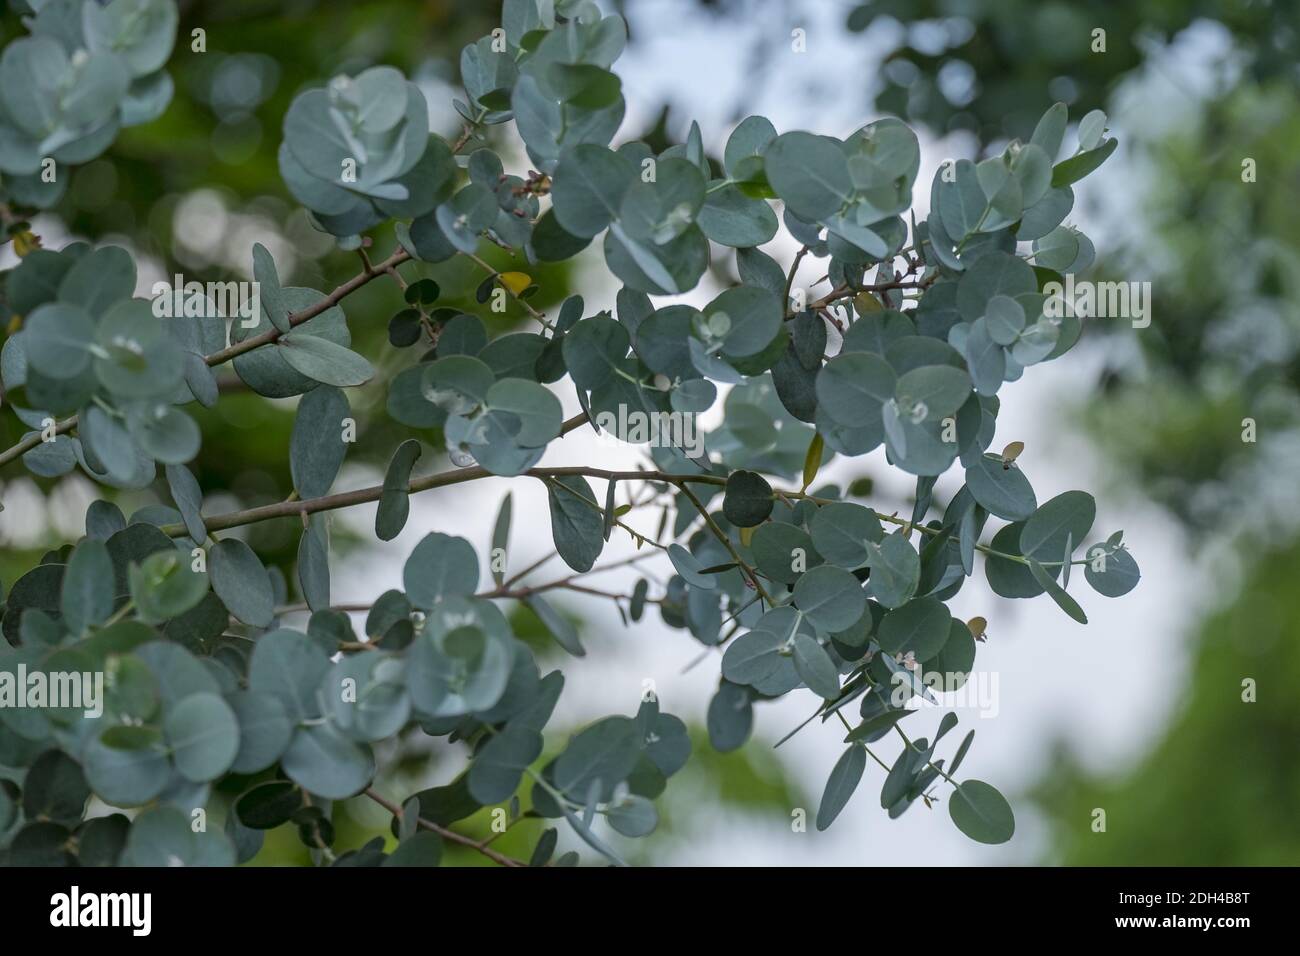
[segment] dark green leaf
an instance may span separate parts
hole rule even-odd
[[[1015,822],[1011,808],[1003,796],[993,786],[978,780],[966,780],[955,789],[949,802],[950,816],[961,831],[973,840],[988,844],[998,844],[1008,842],[1014,834]]]
[[[836,762],[828,779],[817,814],[816,827],[819,831],[824,831],[830,826],[850,799],[860,782],[865,768],[866,758],[866,747],[855,743],[850,746]]]
[[[258,627],[267,627],[271,622],[274,611],[274,600],[270,579],[265,568],[249,546],[236,538],[226,538],[218,542],[211,550],[209,557],[209,575],[213,590],[234,616],[245,623]]]
[[[552,530],[555,546],[561,557],[574,571],[584,573],[593,567],[603,548],[602,513],[589,484],[584,477],[574,475],[557,477],[547,481]]]
[[[753,471],[734,471],[728,478],[725,488],[723,512],[728,521],[738,527],[754,527],[765,521],[772,511],[774,502],[772,488],[762,476]]]
[[[290,441],[290,468],[295,488],[301,498],[308,499],[326,494],[338,473],[347,450],[345,434],[351,415],[350,405],[344,393],[338,388],[322,386],[311,390],[300,400]]]
[[[376,513],[375,530],[377,538],[386,541],[391,540],[399,534],[405,525],[409,512],[409,498],[408,489],[412,469],[423,452],[420,443],[413,439],[407,439],[399,446],[390,462],[384,478],[383,490]]]

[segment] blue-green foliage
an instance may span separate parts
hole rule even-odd
[[[1091,261],[1091,244],[1063,223],[1074,201],[1070,184],[1105,158],[1104,119],[1088,121],[1076,153],[1062,157],[1065,107],[1052,106],[1033,137],[977,164],[962,160],[934,171],[929,216],[918,223],[910,211],[921,159],[915,135],[897,119],[878,119],[843,140],[745,119],[727,140],[721,165],[706,156],[700,129],[658,155],[644,142],[615,142],[625,105],[613,64],[627,40],[624,22],[584,2],[506,0],[503,29],[463,51],[465,137],[452,146],[428,131],[424,96],[396,70],[381,65],[298,94],[285,117],[280,167],[289,189],[344,246],[396,219],[397,264],[474,252],[485,237],[533,262],[571,258],[595,240],[620,288],[613,309],[590,315],[575,296],[541,330],[489,338],[477,316],[436,309],[437,284],[414,283],[388,332],[394,346],[424,345],[386,384],[389,415],[483,473],[544,479],[556,551],[577,574],[595,567],[610,535],[629,533],[616,492],[632,479],[588,469],[533,470],[565,424],[549,383],[575,389],[590,422],[707,411],[727,384],[721,423],[698,448],[654,442],[649,499],[668,508],[651,545],[666,549],[672,577],[654,600],[666,624],[721,652],[719,689],[708,707],[709,738],[720,751],[740,747],[752,733],[754,705],[806,689],[821,725],[847,723],[849,748],[833,769],[816,825],[829,826],[868,770],[867,747],[903,723],[932,673],[959,687],[974,665],[981,630],[954,619],[945,605],[984,560],[990,588],[1008,598],[1049,594],[1073,619],[1087,621],[1067,586],[1084,580],[1111,598],[1132,589],[1139,571],[1117,534],[1085,549],[1096,512],[1091,496],[1074,491],[1040,504],[1013,448],[991,451],[1001,384],[1067,352],[1081,336],[1078,318],[1049,316],[1044,286]],[[0,708],[0,766],[26,769],[0,793],[0,829],[12,860],[62,860],[76,833],[84,861],[229,863],[255,854],[263,831],[293,821],[307,845],[324,852],[334,832],[322,807],[375,785],[386,740],[411,730],[468,743],[471,760],[453,784],[403,797],[394,862],[437,862],[415,818],[442,828],[490,804],[566,821],[588,846],[615,863],[620,852],[592,823],[597,813],[620,835],[642,837],[656,828],[655,799],[690,756],[686,727],[647,696],[635,714],[609,716],[581,730],[543,764],[544,732],[564,685],[514,633],[500,602],[522,597],[567,653],[586,653],[571,622],[539,595],[514,593],[495,559],[510,537],[509,500],[497,520],[491,563],[465,539],[431,532],[412,551],[401,582],[371,607],[361,641],[347,615],[330,608],[329,509],[378,500],[377,536],[388,541],[406,524],[409,494],[448,482],[412,474],[422,447],[412,439],[396,450],[383,485],[368,497],[329,494],[347,451],[348,391],[376,374],[353,350],[340,297],[282,285],[267,251],[251,249],[261,311],[229,327],[214,302],[164,320],[133,294],[136,266],[121,248],[34,251],[4,278],[8,305],[23,325],[3,346],[7,403],[28,426],[23,461],[38,476],[81,470],[101,485],[144,490],[164,464],[171,500],[126,516],[107,500],[90,508],[85,539],[51,554],[7,591],[0,670],[106,672],[109,688],[102,717],[75,710]],[[289,459],[299,504],[212,519],[189,469],[201,436],[182,406],[218,400],[210,367],[231,360],[244,383],[264,397],[302,396]],[[894,818],[947,779],[952,820],[974,840],[1004,842],[1015,829],[1009,805],[988,783],[953,779],[971,736],[946,767],[933,741],[909,739],[883,782],[882,807]],[[889,463],[917,479],[912,515],[880,514],[833,485],[807,491],[831,456],[860,456],[882,446]],[[291,585],[227,528],[303,511],[296,584],[312,614],[305,632],[282,625]],[[76,145],[124,119],[127,86],[118,99],[97,103],[94,126],[57,115],[39,131],[7,101],[0,123]],[[759,246],[775,235],[780,221],[827,277],[825,291],[802,289]],[[247,779],[225,829],[196,836],[172,814],[202,806],[232,773]],[[740,280],[702,308],[650,299],[694,289],[721,247],[732,247]],[[514,122],[535,172],[513,176],[482,141],[490,127]],[[147,49],[103,54],[138,83],[156,76],[169,46],[151,33]],[[90,793],[114,807],[151,807],[130,826],[81,820]],[[959,467],[966,483],[945,509],[933,502],[934,479]],[[526,297],[527,274],[490,275],[483,292]],[[44,29],[8,46],[2,69],[17,69]],[[618,607],[638,621],[653,589],[643,581]],[[339,854],[338,862],[384,862],[371,844]],[[548,863],[555,840],[547,830],[531,862]],[[480,591],[480,567],[490,563],[496,591]]]
[[[172,97],[172,78],[163,68],[173,49],[179,13],[173,0],[115,0],[103,6],[91,0],[53,0],[29,5],[21,1],[10,5],[29,15],[30,35],[10,41],[0,56],[0,196],[23,206],[50,207],[64,194],[69,177],[64,167],[87,163],[102,154],[112,143],[120,129],[146,123],[162,115]]]

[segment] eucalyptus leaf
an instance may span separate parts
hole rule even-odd
[[[1001,794],[989,784],[976,780],[966,780],[956,787],[949,802],[949,812],[953,821],[962,832],[972,839],[982,843],[993,844],[1006,843],[1013,836],[1015,828],[1014,816],[1009,805]]]
[[[351,410],[347,397],[341,389],[330,386],[322,386],[307,393],[299,403],[290,440],[290,468],[295,487],[301,498],[308,499],[326,494],[338,473],[346,453]]]
[[[590,570],[601,552],[604,544],[601,511],[588,482],[582,476],[561,476],[547,482],[553,540],[560,556],[574,571],[583,572]]]
[[[239,750],[240,730],[234,713],[226,702],[216,695],[200,693],[184,699],[167,714],[164,724],[166,738],[178,770],[185,778],[194,782],[206,782],[218,778],[231,767]]]
[[[264,566],[246,543],[234,538],[224,538],[211,548],[208,561],[209,573],[213,589],[232,614],[243,622],[260,628],[271,624],[274,610],[274,600],[270,579]]]
[[[413,439],[407,439],[395,451],[385,475],[382,494],[376,511],[375,532],[378,539],[386,541],[391,540],[399,534],[405,525],[409,514],[409,500],[408,487],[412,470],[422,453],[422,448],[419,442]]]
[[[362,385],[374,376],[375,370],[365,358],[347,348],[328,339],[296,331],[281,338],[277,345],[278,352],[287,364],[305,376],[317,382],[342,387]]]
[[[845,750],[834,766],[825,788],[817,814],[816,826],[819,831],[824,831],[833,823],[850,799],[861,780],[866,764],[866,750],[864,746],[855,743]]]

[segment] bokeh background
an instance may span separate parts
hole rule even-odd
[[[841,137],[880,115],[900,115],[919,129],[924,185],[944,158],[979,157],[1028,132],[1052,101],[1065,100],[1074,118],[1104,108],[1120,150],[1082,186],[1072,218],[1097,244],[1095,277],[1152,283],[1152,323],[1092,322],[1080,348],[1006,386],[996,442],[1025,441],[1021,462],[1043,499],[1075,487],[1098,494],[1100,534],[1121,528],[1144,573],[1138,589],[1120,600],[1085,599],[1090,625],[1077,626],[1048,603],[997,599],[977,575],[954,601],[954,613],[990,620],[978,663],[997,692],[988,708],[959,708],[963,727],[978,731],[965,769],[1009,795],[1019,824],[1010,844],[988,849],[958,834],[941,803],[889,821],[877,799],[883,772],[872,765],[851,804],[827,833],[791,828],[793,810],[813,815],[841,736],[815,724],[778,749],[772,745],[813,709],[811,697],[759,707],[754,738],[737,753],[713,754],[701,727],[721,658],[650,615],[626,629],[608,602],[566,601],[590,654],[563,662],[569,680],[552,728],[575,728],[598,714],[634,711],[646,681],[696,732],[696,755],[661,800],[662,828],[650,841],[620,841],[637,861],[679,865],[1300,864],[1300,846],[1300,448],[1300,10],[1294,0],[1077,0],[601,0],[630,21],[630,47],[617,64],[629,110],[616,142],[641,138],[662,149],[698,120],[713,156],[744,115]],[[32,223],[50,249],[80,237],[130,246],[141,263],[141,295],[155,280],[251,278],[251,244],[265,242],[289,282],[328,290],[356,272],[357,260],[315,231],[284,189],[275,166],[282,114],[298,89],[382,62],[400,66],[424,89],[434,129],[455,137],[459,49],[497,25],[499,4],[482,0],[330,3],[307,0],[181,0],[180,41],[170,64],[177,95],[161,120],[125,131],[104,157],[78,170],[61,204]],[[535,482],[488,480],[412,498],[412,518],[397,541],[376,545],[371,507],[341,513],[334,527],[336,601],[366,603],[394,583],[410,547],[431,528],[465,536],[485,550],[497,504],[512,489],[515,519],[508,560],[518,570],[550,551],[544,492]],[[283,499],[291,487],[285,455],[294,401],[267,401],[232,385],[214,410],[197,409],[205,444],[195,466],[211,514]],[[355,343],[382,373],[353,399],[362,428],[336,490],[375,484],[405,429],[386,418],[382,381],[404,361],[383,330],[402,302],[395,285],[373,282],[345,303]],[[78,537],[95,490],[84,478],[33,479],[14,469],[1,476],[0,578],[11,581],[49,546]],[[461,750],[415,732],[380,759],[391,770],[379,789],[401,795],[452,779],[464,764]],[[541,288],[531,304],[544,311],[577,291],[592,311],[612,306],[616,289],[589,251],[573,263],[527,269]],[[497,334],[526,323],[522,313],[488,314],[473,298],[482,274],[467,262],[407,268],[440,281],[444,303],[479,312]],[[872,504],[883,511],[910,508],[911,485],[876,453],[824,469],[828,480],[873,479]],[[553,445],[542,463],[635,467],[642,455],[581,429]],[[387,830],[387,814],[363,800],[335,808],[343,846]],[[291,521],[246,529],[263,560],[291,572],[296,539]],[[272,834],[255,864],[306,863],[306,851],[290,832]],[[513,620],[547,666],[562,663],[536,621],[517,608]],[[732,256],[720,257],[688,302],[705,303],[735,275]],[[605,574],[600,586],[627,592],[639,573],[662,583],[666,561]],[[540,826],[527,822],[497,841],[502,850],[525,855]],[[508,134],[492,144],[518,173],[527,162]],[[788,263],[797,246],[780,235],[765,250]],[[16,418],[0,412],[5,447],[22,434]],[[431,434],[422,467],[448,467]],[[601,564],[635,554],[616,537]],[[0,39],[22,32],[13,12],[3,13]],[[487,811],[457,826],[487,836]],[[207,53],[189,51],[192,29],[206,30]],[[959,477],[939,481],[939,500],[957,491]],[[482,858],[449,850],[448,862],[475,864]],[[1255,421],[1257,441],[1243,441],[1243,419]],[[149,501],[145,492],[123,501],[124,511]],[[1243,681],[1255,682],[1256,701],[1243,701]],[[1106,832],[1094,831],[1095,809],[1105,810]],[[379,229],[377,247],[391,248],[391,229]],[[939,711],[911,718],[934,729]],[[561,575],[554,561],[533,580]],[[917,189],[918,219],[929,189]],[[504,269],[504,252],[483,254]]]

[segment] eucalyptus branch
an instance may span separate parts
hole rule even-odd
[[[505,282],[500,281],[499,277],[502,273],[474,253],[461,253],[467,258],[474,262],[496,279],[498,286],[505,290],[514,300],[522,306],[529,315],[548,329],[555,330],[555,325]]]
[[[883,769],[888,772],[891,768],[865,744],[861,744],[866,753]],[[848,726],[847,720],[843,717],[842,712],[837,710],[836,713],[841,718],[841,722],[847,727]]]
[[[42,433],[38,431],[28,435],[0,453],[0,467],[21,456],[42,442]],[[75,428],[79,420],[75,415],[56,424],[53,430],[53,434],[63,434]]]
[[[582,573],[538,584],[511,588],[508,583],[496,588],[478,592],[472,596],[478,599],[512,599],[521,600],[534,595],[556,590],[566,590],[617,601],[632,601],[632,595],[608,591],[581,584],[578,580],[606,571],[632,564],[634,559],[616,562]],[[330,605],[330,610],[357,613],[370,611],[375,605],[368,601]],[[303,602],[276,606],[275,614],[299,613],[309,611],[311,607]],[[661,604],[664,599],[646,597],[646,603]],[[644,559],[650,555],[642,553],[635,556],[635,560]],[[364,645],[367,650],[374,645]]]
[[[938,272],[918,280],[902,279],[854,287],[847,284],[840,285],[824,296],[809,304],[808,309],[814,311],[822,308],[840,299],[853,297],[862,292],[877,292],[904,289],[923,290],[938,280]]]
[[[944,529],[937,529],[917,524],[908,519],[901,518],[896,514],[889,514],[868,508],[881,521],[919,532],[926,535],[935,536],[944,533]],[[1027,565],[1030,561],[1024,556],[1003,552],[986,545],[976,543],[975,548],[984,554]],[[828,499],[801,492],[776,489],[775,494],[786,497],[807,500],[819,505],[836,503],[836,499]],[[1044,567],[1054,567],[1066,563],[1062,561],[1041,561],[1037,562]],[[1072,566],[1086,564],[1087,560],[1071,561]]]
[[[619,481],[643,479],[664,482],[678,487],[703,515],[710,530],[723,544],[769,604],[773,602],[758,580],[757,571],[745,562],[699,500],[687,487],[691,483],[724,486],[727,479],[711,475],[683,475],[654,471],[616,471],[587,466],[561,466],[529,469],[521,475],[544,480],[573,475]],[[216,532],[278,518],[332,511],[378,501],[386,489],[380,485],[308,499],[293,498],[281,502],[204,518],[208,532]],[[406,488],[409,494],[485,479],[501,478],[478,465],[412,479]],[[941,534],[942,530],[914,524],[908,519],[870,509],[879,520],[915,530],[930,536]],[[1027,565],[1027,557],[1005,552],[977,543],[976,549],[988,555]],[[808,500],[819,505],[834,503],[834,499],[821,498],[807,493],[778,489],[773,492],[784,497]],[[661,550],[666,547],[616,519],[616,525]],[[183,522],[160,526],[163,532],[173,538],[187,533]],[[583,412],[564,422],[561,434],[565,434],[587,421]],[[576,494],[590,506],[603,512],[603,505]],[[1039,561],[1043,567],[1058,567],[1064,561]],[[1071,561],[1072,566],[1088,564],[1086,560]]]
[[[209,532],[226,530],[280,517],[288,517],[342,509],[379,500],[385,489],[380,485],[313,498],[279,502],[244,510],[203,518]],[[649,477],[679,485],[685,481],[721,485],[726,481],[716,476],[692,476],[670,475],[662,472],[614,471],[586,466],[562,466],[530,469],[521,474],[530,477],[543,479],[575,475],[613,480],[632,480],[643,477]],[[406,488],[410,494],[482,479],[501,478],[478,465],[412,479]],[[183,522],[160,526],[163,532],[173,538],[187,533]],[[583,423],[578,416],[565,423],[567,431]]]
[[[679,482],[678,486],[682,493],[688,498],[703,517],[706,524],[712,532],[724,546],[736,562],[745,572],[757,592],[769,605],[773,604],[771,597],[763,586],[756,570],[747,563],[731,543],[730,538],[716,523],[700,500],[689,488],[685,482]],[[720,483],[725,485],[725,480]]]
[[[801,262],[810,249],[807,245],[803,245],[795,256],[788,273],[785,286],[784,301],[785,312],[787,317],[791,316],[790,305],[791,295],[796,274]]]
[[[393,272],[396,266],[412,258],[404,249],[399,248],[390,256],[376,265],[367,264],[363,271],[337,287],[319,302],[288,315],[288,323],[291,328],[306,322],[333,307],[349,295],[379,276]],[[215,367],[259,347],[276,342],[284,334],[273,328],[205,356],[205,362],[210,367]],[[42,434],[38,430],[0,453],[0,468],[42,443]],[[63,434],[76,428],[79,417],[74,415],[56,424],[54,434]]]
[[[485,107],[478,111],[474,120],[466,122],[463,127],[462,132],[451,148],[452,155],[457,154],[470,142],[482,121],[489,111]]]
[[[970,650],[929,582],[936,557],[945,575],[970,572],[969,549],[1019,564],[1072,619],[1086,624],[1083,608],[1043,570],[1075,565],[1074,549],[1091,531],[1097,502],[1079,490],[1039,503],[1011,445],[966,467],[966,495],[986,511],[1024,518],[1021,549],[1061,559],[1041,562],[979,543],[966,514],[962,568],[950,553],[957,510],[948,505],[946,527],[806,493],[828,446],[850,458],[871,432],[828,426],[878,424],[903,405],[953,413],[997,392],[1007,373],[1058,357],[1071,342],[1041,295],[1042,269],[1071,273],[1068,210],[1055,199],[1115,150],[1096,111],[1079,122],[1079,152],[1055,163],[1069,123],[1064,103],[1051,107],[1028,144],[1009,146],[999,161],[1022,188],[999,191],[995,223],[974,166],[936,174],[928,223],[885,220],[858,183],[887,182],[912,195],[921,160],[920,140],[896,119],[869,124],[844,141],[746,118],[722,150],[728,177],[714,183],[697,126],[686,143],[642,160],[643,145],[611,147],[625,104],[613,62],[627,25],[596,10],[556,17],[543,0],[512,0],[503,28],[465,48],[464,129],[451,145],[428,133],[423,89],[384,64],[295,95],[282,130],[280,171],[291,194],[360,261],[361,271],[306,308],[250,329],[236,324],[211,354],[182,354],[125,281],[132,255],[122,248],[71,248],[24,257],[5,287],[18,291],[30,404],[88,414],[49,422],[0,453],[0,467],[21,456],[38,477],[81,469],[100,484],[138,486],[166,463],[170,510],[156,504],[130,516],[173,537],[194,537],[208,565],[121,535],[128,520],[110,494],[87,511],[87,534],[9,587],[3,624],[96,657],[113,652],[100,633],[127,623],[172,641],[169,655],[134,655],[157,683],[238,641],[255,647],[243,682],[183,689],[136,728],[96,728],[48,738],[67,758],[21,768],[23,806],[55,787],[71,760],[67,805],[142,806],[120,858],[245,862],[255,848],[210,832],[201,847],[182,810],[160,799],[170,780],[246,788],[234,811],[250,827],[295,822],[316,863],[333,859],[333,834],[313,802],[365,795],[397,817],[507,867],[526,865],[477,841],[378,793],[379,757],[398,758],[408,726],[461,740],[465,719],[478,731],[455,800],[517,809],[524,784],[599,854],[623,862],[589,825],[595,813],[626,837],[649,834],[659,817],[640,782],[646,759],[670,777],[691,747],[688,727],[649,698],[573,732],[544,775],[539,769],[564,675],[546,674],[490,599],[529,602],[560,647],[581,655],[576,630],[539,596],[567,592],[629,605],[674,603],[665,620],[722,659],[707,731],[718,749],[735,749],[752,733],[754,703],[806,687],[853,736],[848,706],[872,681],[867,654],[845,664],[828,639],[867,625],[883,645],[935,666],[955,635]],[[407,637],[419,606],[421,640],[361,639],[344,626],[344,676],[314,633],[274,626],[275,616],[329,606],[333,572],[326,521],[311,515],[374,503],[376,538],[392,542],[411,521],[410,495],[485,478],[536,478],[549,490],[553,549],[510,577],[494,562],[491,586],[479,583],[480,554],[466,538],[429,529],[404,562],[401,586],[374,603],[338,603],[336,611],[371,614],[366,630]],[[295,490],[282,500],[204,518],[204,489],[188,466],[204,444],[201,424],[171,402],[183,377],[239,358],[238,379],[262,397],[299,396],[288,457]],[[743,382],[723,403],[726,433],[700,475],[575,465],[513,469],[589,419],[564,419],[551,386],[565,377],[598,405],[656,418],[714,406],[720,384]],[[383,484],[332,493],[361,409],[344,390],[392,375],[391,417],[415,430],[447,412],[449,436],[473,466],[417,475],[418,431],[393,450]],[[620,289],[618,315],[563,309],[569,336],[558,350],[559,322],[534,305],[532,278],[479,257],[493,243],[516,261],[564,261],[604,233],[604,262]],[[382,275],[392,280],[408,304],[389,334],[395,346],[446,345],[398,373],[394,352],[375,361],[299,328]],[[456,320],[466,349],[440,342],[436,283],[398,272],[406,261],[448,258],[453,248],[479,271],[479,299],[507,300],[554,335],[496,337],[472,314]],[[988,317],[961,339],[918,322],[912,346],[830,356],[820,338],[880,309],[871,292],[900,309],[909,298]],[[968,799],[952,801],[954,824],[981,843],[1006,842],[1015,830],[1010,805],[988,784],[945,777]],[[36,17],[15,63],[63,49],[33,109],[64,122],[57,96],[80,70],[60,20]],[[300,524],[295,604],[275,602],[290,584],[229,530],[279,518]],[[716,263],[711,244],[731,247],[755,268],[688,317],[653,298],[692,291]],[[890,426],[883,436],[890,464],[915,477],[954,468],[959,447],[915,441]],[[823,830],[844,807],[873,753],[856,740],[833,769],[817,820]],[[891,817],[928,792],[939,765],[911,749],[889,779]],[[173,16],[95,46],[102,61],[168,48]],[[1108,598],[1130,591],[1140,575],[1116,531],[1105,546],[1117,566],[1080,575]],[[516,178],[486,144],[489,125],[512,123],[539,169]],[[799,482],[789,455],[769,456],[771,431],[803,428],[818,421],[796,493],[771,486]],[[667,550],[681,577],[640,569],[631,595],[593,575],[653,558]],[[374,231],[397,220],[428,241],[375,262]],[[330,704],[284,733],[271,721],[277,700],[326,700]],[[787,268],[760,252],[780,223],[768,199],[780,200],[795,254]],[[172,745],[138,757],[163,761],[168,773],[141,773],[135,756],[95,757],[119,745],[169,741]],[[122,91],[93,103],[108,130],[141,109]],[[636,556],[595,567],[614,526],[634,537]],[[23,821],[21,839],[66,857],[83,851]],[[281,284],[272,254],[254,244],[253,273],[268,294]],[[1034,209],[1040,242],[1032,256],[1017,255],[1016,224]],[[865,286],[873,228],[896,247]],[[862,546],[882,537],[881,522],[903,528],[871,554],[872,580],[862,584]],[[437,862],[432,840],[403,845],[400,862]],[[506,498],[492,532],[493,549],[509,539],[514,500]],[[942,238],[943,272],[917,255],[925,234]],[[773,500],[798,506],[800,529],[770,521]],[[204,400],[227,389],[211,372],[189,382]],[[361,703],[335,680],[388,686]],[[25,151],[8,150],[0,174],[27,175]],[[794,301],[817,337],[788,337]],[[681,593],[714,609],[685,621],[677,605]],[[824,561],[777,568],[811,542]],[[531,859],[548,860],[558,834],[548,830]],[[0,825],[0,859],[10,855],[16,828]],[[59,126],[52,135],[71,146],[86,130]],[[65,440],[45,449],[51,434],[75,433],[87,455]],[[551,77],[555,49],[567,50],[564,76]],[[829,242],[804,242],[813,227],[837,232]],[[745,588],[716,589],[735,567]],[[538,573],[558,553],[571,570]],[[816,281],[795,286],[811,257]],[[72,155],[108,148],[95,136]],[[526,535],[546,514],[529,508]],[[716,537],[730,558],[709,558]],[[557,104],[537,109],[536,88]],[[43,398],[61,385],[74,399]]]
[[[517,868],[525,868],[529,864],[496,851],[487,845],[488,841],[478,841],[419,816],[416,821],[419,827],[437,834],[445,840],[472,849],[499,864],[506,867]],[[364,795],[386,809],[401,821],[404,814],[402,807],[377,793],[373,788],[366,788]]]
[[[550,561],[559,556],[558,551],[552,549],[551,551],[522,570],[511,576],[504,579],[504,585],[508,586],[520,580]]]
[[[400,247],[377,265],[370,266],[336,288],[318,303],[288,315],[288,323],[291,328],[306,322],[332,308],[349,295],[379,276],[388,274],[395,266],[410,259],[410,254]],[[277,329],[273,328],[205,356],[205,362],[210,367],[216,366],[259,347],[276,342],[283,334]]]
[[[955,788],[959,786],[958,782],[931,760],[927,758],[927,764]],[[901,728],[896,723],[893,728],[905,742],[906,746],[910,749],[916,750],[915,745]]]
[[[648,543],[661,550],[666,550],[666,546],[633,528],[618,518],[613,518],[612,525],[625,531],[637,541],[639,547],[641,543]],[[570,488],[565,488],[569,493],[589,507],[604,515],[605,509],[603,505],[591,498]],[[554,487],[553,478],[557,476],[552,469],[535,469],[525,473],[530,476],[541,478],[547,485],[549,489]],[[610,480],[620,480],[623,474],[611,472],[606,474],[596,474],[584,471],[579,473],[585,476],[603,478]],[[547,474],[534,474],[533,471],[545,471]],[[575,474],[575,472],[569,471],[564,474]]]

